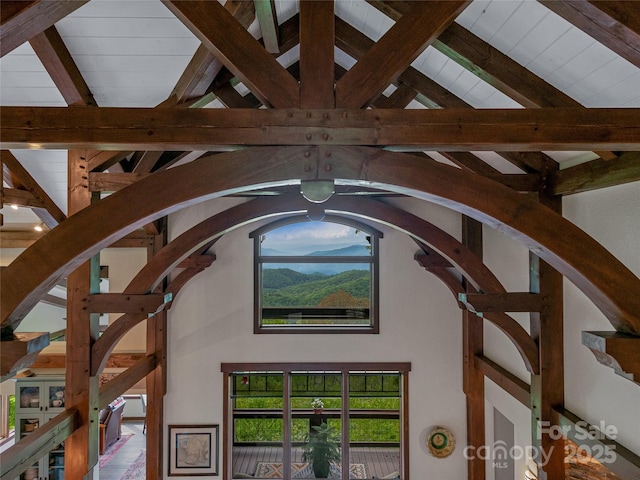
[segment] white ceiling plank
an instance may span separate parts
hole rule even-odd
[[[518,42],[507,53],[519,63],[526,66],[542,52],[546,50],[549,46],[567,30],[571,27],[565,20],[554,14],[548,12],[542,19],[538,21],[534,27]]]
[[[494,34],[487,39],[494,47],[505,53],[509,52],[541,21],[548,11],[546,8],[535,1],[518,3],[516,9],[512,11],[505,7],[506,12],[500,17],[505,17],[507,13],[511,12],[511,16],[496,29]],[[499,2],[501,7],[505,8],[504,2]],[[510,7],[515,2],[508,2]]]
[[[496,1],[476,0],[458,16],[457,22],[473,32],[481,38],[488,40],[500,29],[505,22],[507,22],[513,13],[519,7],[519,2],[507,1],[500,0]]]
[[[200,43],[195,37],[189,38],[160,38],[154,37],[144,38],[92,37],[65,37],[65,44],[72,56],[81,55],[95,55],[98,51],[100,56],[156,56],[193,55]]]

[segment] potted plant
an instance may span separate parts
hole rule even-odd
[[[322,413],[324,406],[324,405],[323,401],[319,398],[315,398],[311,403],[311,405],[314,411],[314,414],[318,414]]]
[[[334,429],[325,422],[320,425],[311,427],[315,430],[315,435],[310,435],[307,443],[302,447],[303,451],[302,460],[308,462],[312,465],[313,471],[316,478],[328,478],[332,462],[337,462],[341,459],[339,446],[336,440],[336,433]]]

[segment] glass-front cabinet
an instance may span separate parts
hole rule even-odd
[[[37,380],[29,379],[16,382],[16,413],[59,413],[65,410],[65,390],[64,379],[60,378],[55,379]]]
[[[19,480],[64,480],[64,442],[63,442],[20,475]],[[55,418],[56,414],[38,414],[30,416],[26,416],[21,414],[16,414],[16,439],[23,439],[34,433],[45,423]]]
[[[24,439],[35,432],[47,422],[51,420],[64,411],[65,401],[65,392],[64,379],[60,378],[37,379],[19,379],[16,383],[16,407],[15,420],[17,441]],[[24,471],[17,479],[21,480],[64,480],[64,442],[63,442]]]

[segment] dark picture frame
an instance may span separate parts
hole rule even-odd
[[[202,476],[219,475],[219,425],[215,424],[208,425],[168,425],[169,448],[168,461],[168,476]]]

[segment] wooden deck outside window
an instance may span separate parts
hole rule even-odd
[[[223,478],[279,478],[285,480],[315,478],[308,461],[303,456],[303,446],[315,432],[313,425],[325,423],[333,430],[341,453],[341,461],[334,464],[331,477],[346,480],[350,478],[367,479],[374,477],[380,478],[397,472],[399,478],[408,478],[408,374],[412,365],[408,363],[355,363],[253,364],[221,364],[225,379],[225,403],[223,449]],[[319,398],[324,405],[322,411],[314,410],[311,402]],[[349,469],[342,469],[342,465],[349,465]]]

